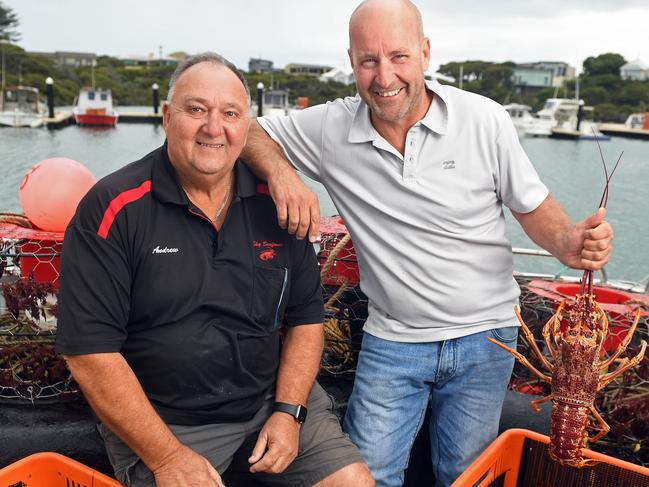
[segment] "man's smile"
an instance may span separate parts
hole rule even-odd
[[[403,87],[390,91],[375,91],[375,93],[379,96],[384,98],[389,97],[393,97],[400,93],[403,88]]]
[[[209,148],[220,148],[224,146],[224,144],[211,144],[203,142],[197,141],[198,144],[204,147]]]

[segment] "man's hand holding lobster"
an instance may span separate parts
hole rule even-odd
[[[589,270],[599,270],[607,264],[610,258],[612,250],[613,229],[609,223],[605,221],[606,209],[600,208],[597,212],[573,226],[566,236],[566,250],[561,259],[563,263],[571,268]]]

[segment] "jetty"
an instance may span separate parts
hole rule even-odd
[[[119,112],[119,123],[145,123],[162,124],[162,113],[144,112]],[[68,111],[63,112],[57,112],[54,117],[47,117],[43,119],[43,123],[47,126],[48,129],[59,129],[76,123],[72,112]]]
[[[611,123],[603,123],[598,125],[601,132],[607,135],[641,139],[649,139],[649,129],[639,128],[630,128],[627,124]]]

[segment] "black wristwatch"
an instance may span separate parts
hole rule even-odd
[[[307,414],[307,408],[300,404],[296,405],[280,402],[275,402],[273,405],[273,412],[282,412],[291,415],[298,423],[302,424],[306,420]]]

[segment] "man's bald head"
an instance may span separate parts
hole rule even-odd
[[[365,0],[357,7],[350,17],[349,26],[350,47],[353,47],[353,31],[359,26],[371,21],[379,16],[387,15],[396,21],[410,21],[417,30],[418,37],[423,39],[423,24],[421,15],[417,7],[409,0]]]

